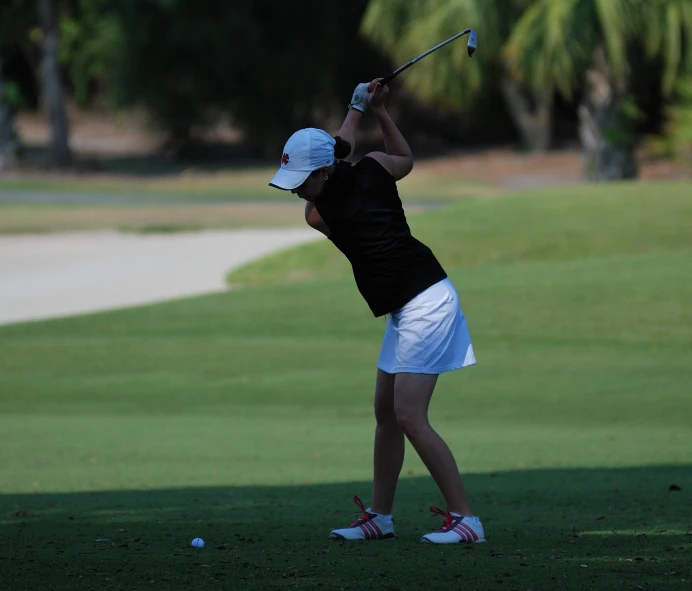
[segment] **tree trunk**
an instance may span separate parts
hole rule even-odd
[[[43,91],[42,102],[51,127],[50,164],[58,166],[68,166],[71,160],[71,155],[69,145],[69,135],[68,122],[66,114],[64,94],[58,64],[58,31],[55,0],[39,0],[39,11],[43,33],[41,70],[42,70]]]
[[[638,171],[635,155],[636,140],[631,123],[622,110],[627,98],[627,82],[615,80],[608,64],[604,48],[600,46],[594,52],[594,61],[592,67],[588,70],[585,97],[578,109],[580,123],[579,133],[584,153],[586,175],[593,180],[614,180],[636,178]]]
[[[2,69],[2,60],[0,57],[0,171],[16,164],[18,158],[19,144],[14,124],[14,107],[5,100],[6,92]]]
[[[533,102],[527,98],[518,85],[510,76],[505,76],[501,83],[501,90],[511,117],[520,133],[524,144],[529,151],[545,151],[549,149],[551,143],[552,127],[552,101],[549,97],[533,96]]]

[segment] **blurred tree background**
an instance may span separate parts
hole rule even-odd
[[[294,129],[311,125],[333,129],[343,116],[355,84],[386,73],[468,26],[478,30],[479,49],[470,61],[459,42],[431,55],[395,81],[391,105],[403,130],[419,151],[510,144],[528,151],[543,151],[580,142],[587,174],[596,180],[636,177],[636,153],[643,143],[665,157],[691,158],[692,146],[692,2],[688,0],[355,0],[349,3],[296,0],[290,3],[260,0],[0,0],[0,169],[22,162],[22,148],[13,119],[21,110],[43,112],[52,129],[47,164],[65,167],[71,162],[66,104],[107,113],[141,110],[166,139],[161,148],[174,159],[193,158],[205,143],[205,132],[224,120],[241,134],[244,154],[273,156]]]

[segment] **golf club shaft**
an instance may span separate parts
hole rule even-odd
[[[467,29],[450,38],[418,56],[409,62],[383,78],[380,83],[383,87],[387,84],[402,72],[411,66],[431,53],[459,38],[474,31],[471,29]]]

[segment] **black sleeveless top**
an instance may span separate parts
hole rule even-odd
[[[323,192],[315,203],[316,209],[330,230],[330,240],[350,261],[358,289],[376,317],[396,311],[424,290],[448,276],[430,249],[412,236],[407,222],[394,178],[373,158],[365,157],[353,166],[347,162],[337,162],[335,173],[330,176]]]

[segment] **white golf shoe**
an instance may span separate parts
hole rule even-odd
[[[333,540],[351,541],[362,540],[373,540],[394,539],[394,526],[392,520],[386,520],[376,514],[368,512],[370,508],[365,508],[361,500],[356,496],[354,496],[354,501],[363,513],[356,521],[346,528],[332,530],[328,537]]]
[[[445,520],[442,528],[432,533],[426,534],[421,538],[421,542],[425,543],[444,544],[469,543],[480,543],[485,542],[484,531],[481,521],[476,517],[472,517],[456,516],[435,507],[430,507],[431,512],[444,516]]]

